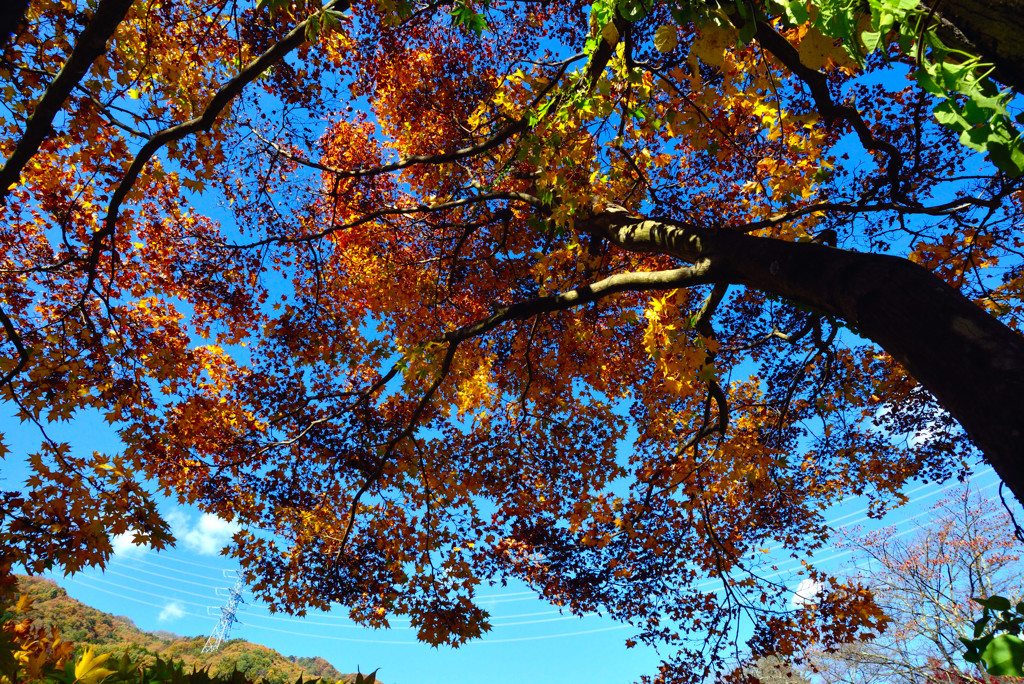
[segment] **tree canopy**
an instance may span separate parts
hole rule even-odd
[[[258,596],[294,613],[342,602],[365,625],[380,626],[405,613],[428,643],[459,645],[489,629],[473,595],[481,583],[519,577],[568,611],[600,611],[635,625],[638,640],[669,645],[662,680],[700,679],[716,669],[739,621],[752,658],[795,655],[810,642],[822,649],[876,632],[886,621],[865,587],[804,570],[824,587],[814,608],[795,609],[774,564],[787,555],[804,561],[829,538],[823,512],[846,496],[868,495],[875,513],[900,502],[906,481],[959,476],[984,456],[1020,500],[1024,377],[1021,147],[1009,86],[1020,87],[1016,48],[991,38],[1017,25],[1012,2],[993,3],[983,22],[968,2],[756,2],[331,0],[327,3],[229,0],[37,0],[3,9],[0,255],[3,397],[41,437],[27,486],[0,496],[0,565],[77,570],[110,558],[110,535],[130,531],[156,548],[172,541],[149,487],[243,524],[231,550]],[[49,422],[106,420],[125,444],[120,453],[82,452],[48,436]]]

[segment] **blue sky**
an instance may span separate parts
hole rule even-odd
[[[625,640],[634,634],[629,627],[597,616],[582,618],[562,614],[521,584],[481,589],[481,606],[493,615],[494,629],[481,640],[457,649],[431,647],[417,643],[406,621],[395,619],[390,630],[368,630],[352,623],[342,608],[331,614],[316,613],[303,618],[272,613],[248,595],[230,635],[265,645],[288,655],[325,657],[343,672],[380,669],[379,675],[386,684],[430,684],[453,681],[519,682],[527,676],[532,684],[628,682],[655,672],[661,657],[651,648],[626,649]],[[167,630],[186,636],[210,635],[233,582],[235,565],[219,553],[237,527],[213,516],[163,500],[162,510],[178,540],[176,547],[159,553],[133,545],[129,534],[115,539],[115,556],[105,570],[92,569],[71,577],[51,576],[75,598],[104,611],[129,617],[144,630]],[[907,490],[912,502],[882,521],[868,521],[863,501],[851,500],[825,516],[837,528],[850,529],[861,526],[895,525],[897,535],[911,534],[930,521],[930,507],[958,485],[953,481],[944,485],[920,484]],[[19,460],[32,447],[33,431],[5,417],[0,423],[13,452],[4,463],[3,488],[13,488],[22,470]],[[53,435],[93,449],[116,448],[116,435],[97,421],[92,429],[83,429],[82,423],[65,424]],[[817,563],[824,570],[838,570],[857,561],[848,550],[830,546],[817,554]],[[980,470],[973,476],[972,488],[989,498],[996,498],[998,481],[990,470]],[[780,559],[783,580],[796,591],[801,582],[796,561]]]
[[[577,618],[563,615],[521,585],[481,590],[482,606],[493,614],[495,627],[484,639],[455,650],[417,644],[406,622],[395,620],[390,630],[368,630],[353,624],[342,611],[332,614],[314,614],[300,618],[271,613],[248,595],[230,635],[265,645],[288,655],[323,656],[342,671],[377,669],[385,684],[430,684],[454,681],[518,682],[528,676],[532,684],[628,682],[655,671],[660,658],[651,648],[626,649],[623,641],[631,635],[630,628],[599,617]],[[179,542],[175,549],[158,553],[133,546],[127,538],[118,539],[117,554],[105,572],[90,570],[71,578],[53,577],[74,597],[107,612],[129,616],[143,630],[169,630],[184,635],[209,635],[233,581],[231,561],[218,555],[219,547],[226,543],[234,527],[210,516],[175,506],[167,512]],[[897,534],[911,534],[930,520],[930,507],[958,484],[924,485],[911,489],[912,502],[881,522],[897,527]],[[851,501],[828,517],[838,528],[869,524],[860,501]],[[817,555],[823,568],[838,569],[856,560],[848,550],[831,547]],[[997,480],[988,470],[979,472],[972,483],[984,496],[995,497]]]

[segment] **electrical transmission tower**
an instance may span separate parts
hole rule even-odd
[[[236,576],[236,582],[227,595],[228,601],[221,609],[220,619],[202,649],[201,654],[216,651],[229,636],[232,624],[239,621],[235,614],[239,604],[245,602],[241,596],[242,586],[242,578]],[[224,571],[225,578],[230,578],[229,571]]]

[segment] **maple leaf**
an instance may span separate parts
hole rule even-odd
[[[95,655],[92,648],[88,647],[82,655],[76,662],[74,667],[75,681],[85,684],[98,684],[107,677],[115,673],[115,671],[102,667],[105,662],[109,659],[110,654]]]
[[[32,610],[32,604],[34,600],[30,595],[21,595],[16,603],[14,604],[13,609],[15,613],[24,613]]]

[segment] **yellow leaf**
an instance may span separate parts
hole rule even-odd
[[[701,28],[701,36],[691,45],[691,52],[705,62],[713,65],[720,66],[724,63],[724,50],[736,44],[738,37],[737,31],[733,27],[725,28],[710,22]]]
[[[111,654],[94,655],[93,649],[89,647],[75,665],[75,669],[76,683],[81,682],[84,684],[98,684],[109,675],[114,674],[114,671],[102,667]]]
[[[818,70],[822,67],[833,51],[834,45],[834,40],[825,36],[815,27],[811,27],[800,43],[798,50],[800,62],[805,66],[811,69]]]
[[[14,612],[19,614],[27,612],[32,609],[32,604],[34,599],[27,595],[21,595],[14,607]]]
[[[678,45],[678,35],[676,26],[664,25],[657,29],[654,39],[654,45],[660,52],[665,53],[672,51]]]
[[[614,47],[619,42],[619,32],[613,22],[610,22],[602,28],[601,34],[604,39],[609,45]]]

